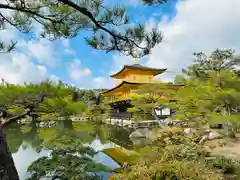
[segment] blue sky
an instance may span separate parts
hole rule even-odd
[[[104,51],[96,50],[92,49],[91,47],[87,45],[83,37],[88,33],[82,31],[81,35],[73,39],[69,40],[69,45],[76,54],[72,55],[64,55],[64,61],[72,61],[72,58],[76,58],[80,60],[83,66],[89,68],[93,77],[101,77],[108,78],[111,72],[109,70],[113,63],[113,58],[112,60],[113,55],[117,55],[120,53],[116,52],[106,53]],[[175,12],[175,5],[176,1],[171,1],[161,6],[149,7],[139,4],[135,2],[129,3],[125,3],[128,13],[131,17],[131,21],[135,24],[147,21],[149,18],[153,18],[159,21],[161,18],[162,14],[166,14],[173,15]],[[57,70],[55,73],[64,79],[66,72]],[[114,5],[117,3],[113,1],[111,2],[106,2],[107,5]]]
[[[238,33],[240,30],[240,0],[187,0],[183,1],[171,0],[166,4],[159,6],[149,7],[139,4],[138,0],[124,0],[120,1],[114,0],[105,0],[105,3],[110,6],[120,2],[126,5],[129,14],[133,23],[144,22],[147,30],[153,27],[157,27],[163,32],[164,38],[163,42],[156,46],[152,51],[150,55],[144,58],[141,62],[142,64],[153,67],[168,68],[168,71],[156,78],[165,81],[169,81],[173,79],[175,75],[180,73],[181,69],[187,66],[193,62],[193,52],[197,52],[201,51],[209,53],[216,48],[234,48],[238,53],[240,49],[240,41]],[[60,79],[67,83],[72,84],[81,88],[108,88],[113,87],[113,82],[109,77],[110,74],[119,70],[125,64],[130,64],[134,62],[128,57],[120,56],[117,52],[106,54],[105,52],[95,50],[88,46],[84,40],[87,33],[83,31],[79,36],[73,39],[62,39],[52,42],[43,39],[39,40],[20,34],[15,29],[8,29],[0,32],[0,39],[8,41],[12,39],[18,39],[17,49],[12,53],[5,55],[0,55],[0,78],[3,78],[12,83],[19,84],[25,82],[36,82],[48,78],[55,80]],[[39,31],[40,27],[35,30]]]

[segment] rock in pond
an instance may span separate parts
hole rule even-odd
[[[211,124],[210,127],[212,129],[223,129],[224,125],[222,124]]]
[[[18,125],[19,124],[26,125],[31,123],[32,122],[32,118],[31,117],[28,117],[24,118],[17,120]]]
[[[71,115],[70,120],[74,122],[82,121],[86,121],[90,120],[90,118],[85,116],[72,116]]]
[[[51,128],[56,126],[57,122],[55,121],[43,121],[39,123],[39,127],[46,128]]]
[[[137,129],[133,132],[130,134],[129,138],[149,138],[151,136],[152,132],[147,128],[140,128],[138,129]]]

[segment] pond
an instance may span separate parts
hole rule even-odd
[[[106,148],[117,147],[121,146],[128,149],[132,149],[133,147],[132,141],[129,138],[130,130],[127,130],[120,127],[116,127],[109,125],[101,125],[91,122],[80,122],[62,121],[58,121],[57,127],[53,128],[40,128],[34,123],[28,125],[24,125],[12,124],[6,127],[4,130],[6,134],[9,147],[12,153],[15,164],[21,180],[24,180],[30,177],[31,175],[28,171],[28,167],[35,161],[42,157],[51,155],[51,149],[46,149],[46,147],[43,148],[42,144],[49,142],[55,142],[50,140],[54,137],[64,137],[68,138],[74,134],[74,141],[80,142],[85,146],[89,146],[93,148],[97,153],[93,156],[94,161],[104,164],[113,169],[120,166],[115,162],[108,156],[101,151]],[[109,173],[103,173],[103,179],[107,179],[111,174]],[[70,142],[72,141],[66,140]]]

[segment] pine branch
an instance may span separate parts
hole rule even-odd
[[[17,43],[17,41],[12,41],[7,45],[1,41],[0,42],[0,54],[3,53],[7,53],[13,50],[15,47]]]
[[[81,29],[90,29],[93,33],[92,38],[85,38],[85,39],[89,45],[96,49],[105,50],[107,53],[115,50],[126,55],[136,56],[140,57],[149,54],[150,50],[158,43],[162,42],[162,35],[157,29],[153,29],[151,33],[146,33],[143,24],[132,28],[124,29],[123,33],[115,27],[123,26],[123,25],[128,24],[129,19],[125,12],[125,8],[116,7],[112,8],[107,8],[100,2],[94,1],[93,3],[97,6],[92,9],[90,5],[89,9],[84,3],[81,5],[69,0],[58,0],[55,4],[51,2],[44,2],[47,4],[37,4],[37,7],[32,6],[28,7],[24,0],[21,4],[12,5],[10,4],[0,4],[0,9],[10,10],[22,13],[16,15],[13,19],[6,17],[2,14],[1,15],[3,23],[5,22],[17,28],[19,31],[28,33],[31,28],[32,20],[44,26],[44,32],[40,35],[44,38],[49,38],[50,40],[54,40],[60,37],[64,37],[68,38],[72,37],[76,37]],[[44,8],[49,10],[50,14],[39,13]],[[103,33],[98,33],[100,29]]]
[[[33,11],[33,10],[23,7],[16,7],[10,6],[6,4],[0,4],[0,9],[6,9],[10,10],[17,11],[29,14],[35,16],[36,16],[42,19],[47,20],[53,23],[63,23],[63,21],[55,20],[57,19],[50,18],[46,16],[45,16]]]
[[[169,0],[141,0],[144,4],[149,5],[149,6],[162,4],[167,2]]]
[[[15,121],[22,118],[25,118],[28,113],[27,112],[22,114],[21,114],[10,118],[6,120],[1,122],[0,127],[1,128],[6,125],[10,123],[11,122]]]

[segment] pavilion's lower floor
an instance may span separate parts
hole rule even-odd
[[[132,119],[133,115],[133,113],[132,112],[128,112],[128,108],[134,107],[133,106],[130,100],[121,100],[116,102],[110,103],[111,108],[110,113],[110,118],[115,119],[121,119],[128,120]],[[165,108],[156,108],[155,111],[155,116],[157,116],[157,118],[156,117],[154,118],[153,116],[153,119],[160,119],[164,119],[175,114],[175,111],[173,109]]]
[[[131,103],[130,104],[130,100],[121,100],[123,101],[118,101],[110,104],[111,108],[110,113],[110,117],[116,119],[123,119],[130,120],[133,116],[134,115],[130,112],[128,112],[128,108],[129,108],[133,107]]]

